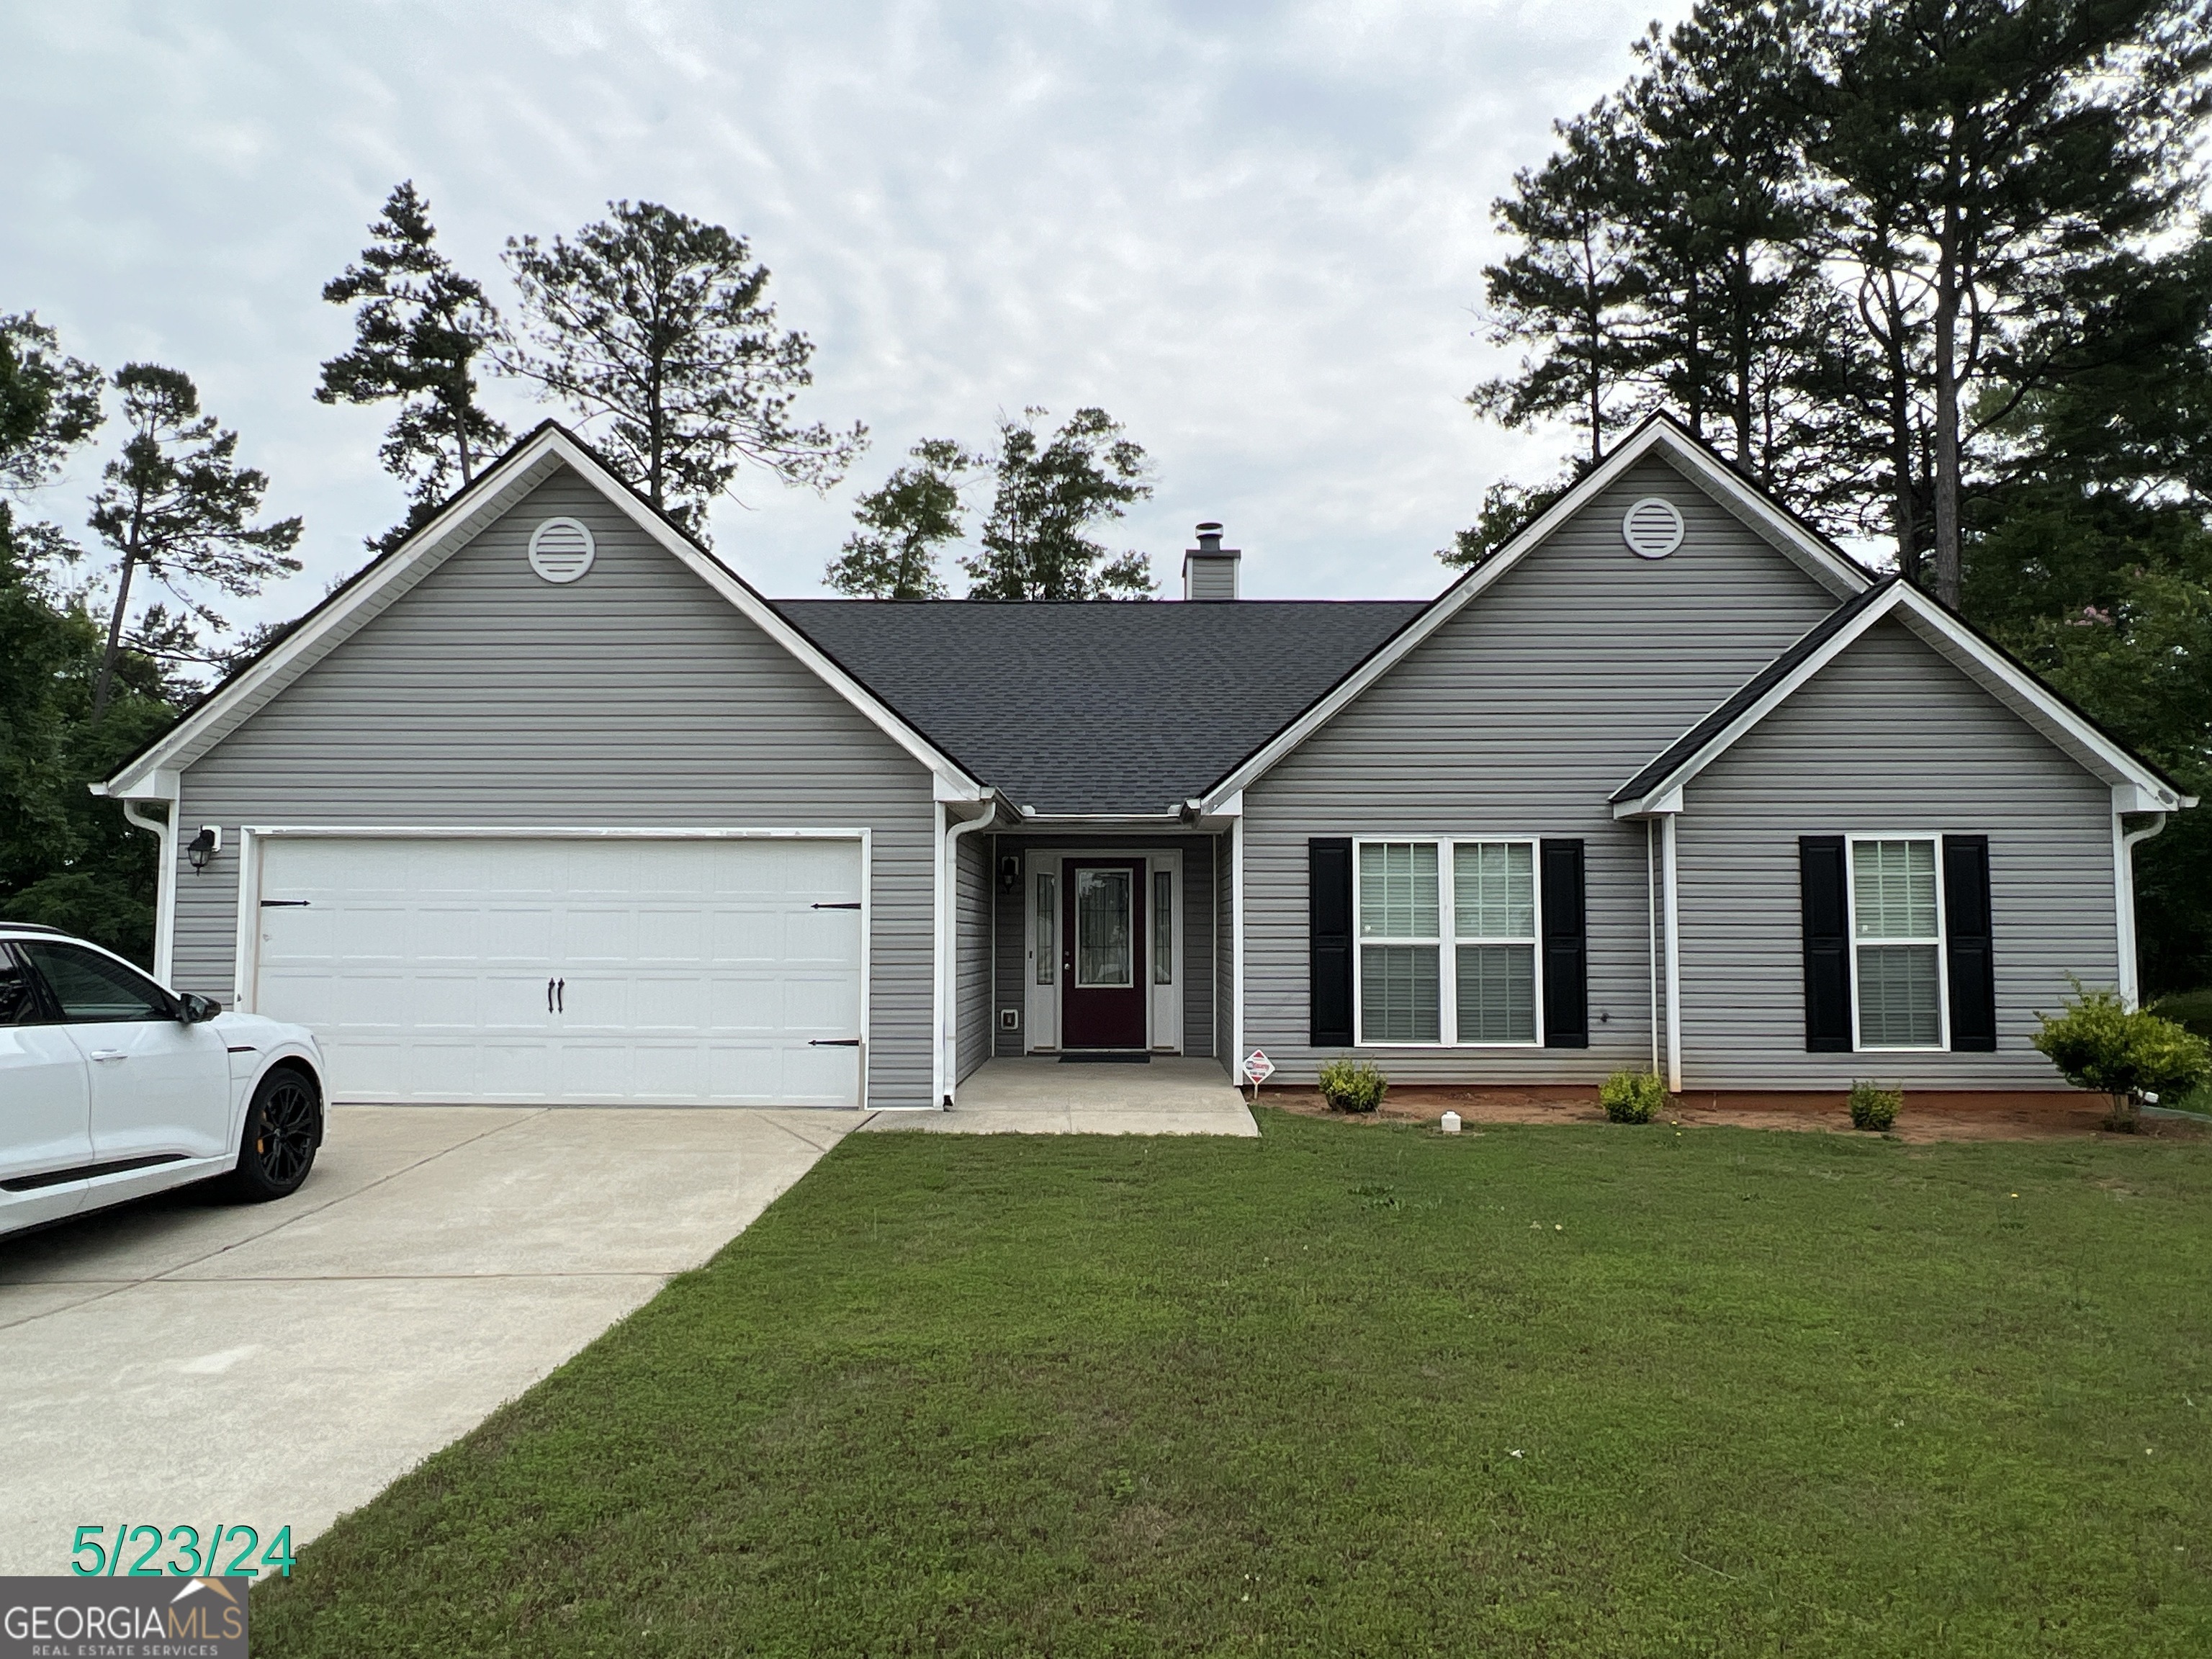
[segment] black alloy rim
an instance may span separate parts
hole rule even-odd
[[[312,1156],[314,1101],[307,1087],[298,1081],[287,1079],[275,1084],[263,1100],[257,1127],[256,1154],[264,1174],[275,1183],[289,1183],[303,1176]]]

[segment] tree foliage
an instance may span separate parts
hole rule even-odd
[[[964,507],[961,494],[962,477],[988,462],[951,440],[933,439],[919,441],[910,452],[913,464],[896,468],[880,488],[860,498],[854,515],[860,524],[825,574],[829,586],[848,596],[891,599],[915,599],[946,598],[947,590],[936,562],[937,549],[963,535]]]
[[[264,473],[236,464],[238,436],[201,411],[196,386],[181,370],[133,362],[112,377],[130,434],[119,455],[106,464],[88,523],[116,556],[114,598],[90,710],[96,721],[107,705],[116,663],[121,652],[134,578],[140,570],[166,587],[180,609],[175,615],[158,606],[141,620],[143,642],[157,654],[198,651],[197,623],[220,634],[228,622],[202,595],[209,587],[239,598],[255,594],[267,580],[302,568],[289,554],[301,534],[299,517],[253,525],[268,482]]]
[[[21,496],[52,483],[69,453],[89,439],[101,424],[103,376],[94,365],[60,354],[56,332],[27,313],[0,316],[0,487]]]
[[[797,425],[793,407],[811,380],[812,343],[800,331],[778,331],[775,307],[765,296],[770,275],[740,236],[656,204],[613,202],[605,218],[544,246],[533,235],[508,240],[507,258],[528,324],[526,341],[506,355],[505,367],[579,411],[625,479],[696,538],[707,536],[706,508],[750,465],[788,483],[826,489],[840,479],[866,441],[865,425],[836,434],[823,424]]]
[[[322,298],[331,304],[355,306],[355,339],[350,349],[324,362],[315,398],[323,404],[396,404],[398,408],[379,453],[387,471],[406,483],[411,499],[410,514],[399,526],[368,544],[376,552],[397,544],[459,485],[469,484],[481,459],[508,441],[509,433],[478,403],[476,362],[501,337],[500,318],[478,283],[459,273],[437,247],[428,205],[409,180],[395,187],[369,231],[372,240],[356,262],[324,286]]]
[[[1041,434],[1036,424],[1048,411],[1031,406],[1019,420],[1001,420],[994,504],[981,536],[981,553],[961,560],[971,580],[969,598],[987,599],[1068,600],[1145,598],[1154,590],[1148,556],[1134,550],[1114,555],[1089,532],[1123,516],[1127,504],[1152,495],[1146,453],[1103,408],[1082,407],[1050,435]]]

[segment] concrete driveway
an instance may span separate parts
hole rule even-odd
[[[288,1524],[298,1546],[546,1374],[741,1231],[859,1121],[855,1113],[340,1107],[310,1181],[294,1198],[267,1206],[233,1206],[187,1190],[0,1244],[0,1575],[64,1573],[77,1525],[253,1525],[264,1543]]]

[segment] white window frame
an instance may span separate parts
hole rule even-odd
[[[1950,1015],[1948,997],[1948,910],[1945,900],[1942,852],[1946,832],[1935,830],[1845,834],[1846,865],[1845,873],[1846,923],[1853,1051],[1856,1053],[1947,1053],[1950,1051]],[[1937,1043],[1872,1045],[1863,1041],[1861,1028],[1861,977],[1857,961],[1862,945],[1926,945],[1932,942],[1936,948],[1939,1023]],[[1923,938],[1863,940],[1857,932],[1856,896],[1856,848],[1862,843],[1899,842],[1926,842],[1933,845],[1936,929],[1933,940]]]
[[[1544,1048],[1546,1039],[1542,962],[1543,917],[1540,836],[1467,833],[1455,836],[1377,835],[1353,838],[1352,942],[1354,1048],[1380,1049],[1456,1048],[1519,1051]],[[1520,1041],[1461,1041],[1457,1030],[1456,959],[1458,945],[1530,943],[1535,1026],[1533,1039]],[[1364,1039],[1364,950],[1368,945],[1435,945],[1438,952],[1439,1038],[1434,1041],[1369,1042]],[[1455,933],[1455,850],[1460,844],[1523,844],[1530,848],[1534,932],[1528,940],[1486,935],[1462,938]],[[1386,844],[1427,844],[1437,848],[1438,933],[1433,939],[1395,936],[1367,937],[1363,929],[1361,862],[1364,847]]]

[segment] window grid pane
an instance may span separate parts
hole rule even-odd
[[[1042,872],[1037,877],[1036,950],[1036,982],[1042,985],[1054,984],[1056,957],[1057,880],[1054,875]]]
[[[1938,948],[1933,945],[1859,945],[1857,952],[1861,1045],[1866,1047],[1935,1047],[1942,1041]]]
[[[1862,939],[1934,940],[1938,932],[1935,849],[1932,839],[1860,842],[1854,844],[1854,902],[1857,936]]]
[[[1437,847],[1429,842],[1364,843],[1360,848],[1360,932],[1364,938],[1435,939],[1439,933]]]
[[[1153,913],[1150,921],[1152,932],[1153,977],[1155,984],[1168,985],[1173,982],[1173,935],[1172,927],[1173,883],[1171,872],[1164,870],[1154,872]]]
[[[1459,945],[1456,953],[1457,1038],[1460,1042],[1534,1042],[1535,1036],[1534,953],[1532,945]]]
[[[1462,939],[1533,939],[1535,927],[1533,849],[1527,842],[1466,842],[1455,844],[1454,855],[1455,933]]]
[[[1436,945],[1364,945],[1361,946],[1361,1042],[1371,1043],[1400,1042],[1435,1042],[1440,1040],[1439,951]]]

